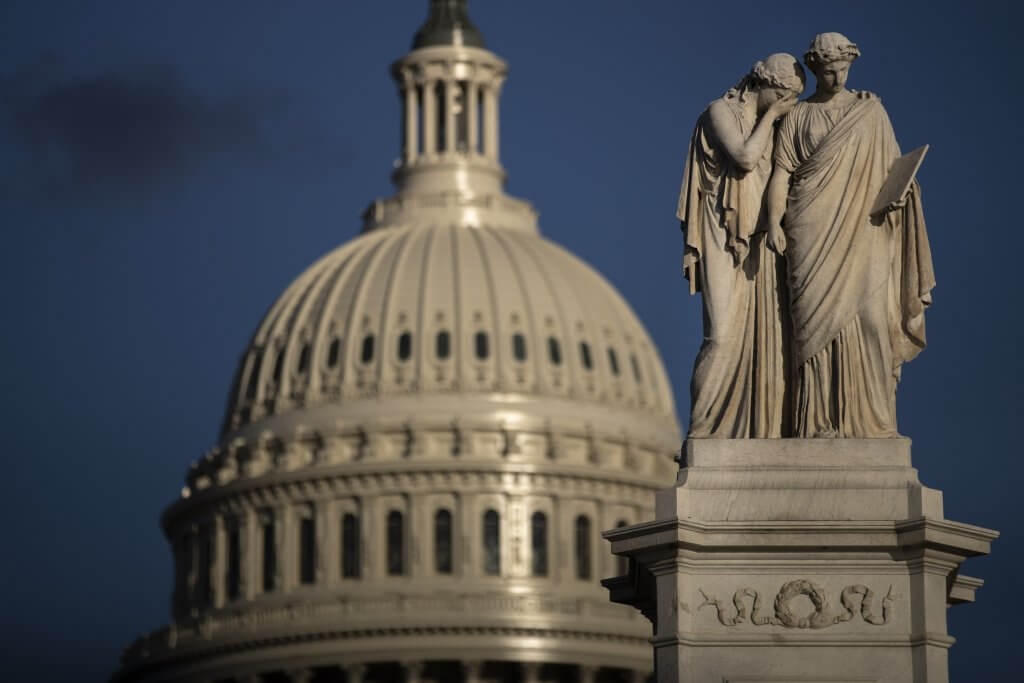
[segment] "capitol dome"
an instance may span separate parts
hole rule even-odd
[[[393,176],[397,194],[374,202],[364,211],[362,234],[319,259],[295,280],[269,309],[241,356],[218,443],[189,468],[181,497],[166,509],[161,524],[172,546],[176,571],[170,624],[139,639],[126,650],[115,681],[525,681],[640,681],[650,673],[650,624],[635,610],[611,603],[599,580],[624,571],[599,534],[653,517],[653,492],[674,480],[680,436],[670,386],[656,349],[630,307],[606,280],[571,253],[541,236],[533,207],[504,193],[505,172],[498,159],[498,98],[507,69],[469,22],[464,0],[435,0],[411,52],[391,66],[403,100],[404,150]]]

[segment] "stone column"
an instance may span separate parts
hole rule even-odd
[[[534,662],[522,663],[523,675],[522,679],[523,683],[540,683],[540,672],[541,664]]]
[[[463,661],[461,664],[463,672],[463,683],[482,683],[481,674],[483,666],[483,662],[477,661]]]
[[[404,81],[404,103],[405,107],[404,122],[404,133],[405,139],[404,152],[405,164],[411,164],[415,162],[418,154],[418,116],[417,87],[415,81],[407,75]]]
[[[445,128],[446,132],[445,141],[445,148],[444,152],[449,155],[454,154],[456,147],[457,137],[455,104],[456,98],[456,92],[459,87],[458,82],[452,79],[447,79],[444,83],[444,90],[443,95],[445,99]]]
[[[598,667],[588,666],[579,666],[579,683],[595,683],[598,671]]]
[[[289,671],[288,674],[291,683],[310,683],[313,677],[313,669],[304,668],[302,669],[297,669]]]
[[[467,91],[464,105],[467,109],[468,145],[468,151],[470,156],[474,156],[478,155],[479,139],[478,102],[479,95],[478,84],[474,81],[469,81],[467,87]]]
[[[497,84],[492,83],[485,86],[484,93],[484,106],[485,126],[484,153],[486,157],[497,162],[499,157],[498,116]]]
[[[436,157],[437,149],[436,95],[435,88],[437,81],[433,79],[427,79],[423,85],[423,156],[429,160]]]

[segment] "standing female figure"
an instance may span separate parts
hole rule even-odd
[[[925,345],[924,314],[935,279],[916,182],[905,200],[874,216],[870,213],[893,163],[901,155],[888,117],[878,98],[862,98],[845,87],[850,66],[860,53],[856,45],[837,32],[818,35],[803,59],[818,79],[815,95],[798,104],[780,125],[774,153],[775,165],[768,193],[769,243],[786,257],[793,334],[794,372],[793,401],[794,437],[897,437],[895,393],[902,363],[913,358]]]
[[[749,74],[701,114],[691,140],[677,212],[685,237],[684,272],[689,280],[691,293],[702,292],[704,338],[692,375],[689,438],[763,438],[783,436],[787,403],[785,399],[788,352],[785,336],[784,308],[779,297],[782,268],[779,257],[767,249],[762,211],[764,192],[771,173],[774,124],[792,109],[805,84],[803,69],[791,54],[774,54],[755,65]]]

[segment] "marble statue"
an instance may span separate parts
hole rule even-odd
[[[774,152],[774,168],[766,195],[769,246],[785,257],[791,332],[793,437],[881,438],[898,436],[894,400],[902,363],[915,357],[925,345],[924,309],[930,304],[935,279],[916,180],[905,195],[874,216],[871,210],[900,151],[889,119],[878,97],[862,98],[845,88],[851,63],[860,55],[858,47],[840,33],[819,34],[803,59],[818,81],[814,95],[796,105],[779,125]]]
[[[775,123],[792,109],[805,84],[803,69],[793,55],[774,54],[753,66],[749,74],[701,113],[691,140],[677,211],[685,237],[684,269],[692,292],[702,292],[704,327],[704,340],[695,364],[691,385],[690,438],[782,437],[787,426],[788,324],[785,320],[783,266],[777,254],[768,250],[762,215],[763,196],[771,173]]]
[[[777,53],[758,63],[740,83],[710,105],[700,117],[690,143],[677,212],[685,235],[684,269],[692,293],[702,292],[704,337],[691,380],[691,417],[688,438],[878,438],[897,437],[895,394],[902,364],[925,347],[924,310],[929,305],[934,276],[917,183],[912,176],[924,152],[895,164],[901,154],[885,109],[876,95],[845,88],[850,66],[860,53],[856,45],[837,32],[817,35],[803,59],[818,80],[815,93],[805,101],[795,101],[804,88],[803,70],[793,56]],[[875,206],[900,185],[896,169],[911,169],[891,202]]]

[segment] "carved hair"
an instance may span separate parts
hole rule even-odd
[[[771,87],[782,88],[793,92],[798,95],[802,93],[805,87],[806,79],[804,71],[795,57],[786,53],[774,53],[763,60],[755,63],[749,73],[735,86],[724,95],[726,99],[738,98],[742,100],[746,100],[747,94],[762,87]]]
[[[817,35],[812,42],[809,49],[804,55],[804,62],[813,72],[818,65],[839,61],[854,61],[861,54],[858,46],[843,35],[835,32],[828,32]]]
[[[802,93],[805,87],[806,79],[803,69],[795,57],[786,53],[775,53],[763,60],[755,63],[748,77],[752,81],[758,85],[788,89],[798,95]]]

